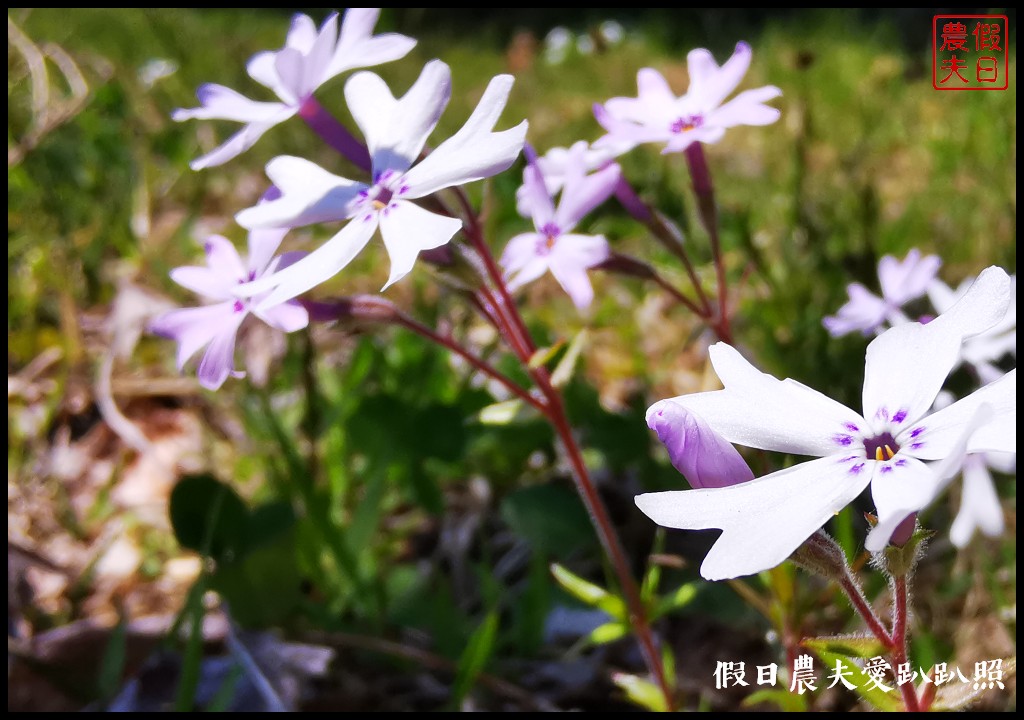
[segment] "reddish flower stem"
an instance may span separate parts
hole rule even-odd
[[[868,603],[859,585],[848,570],[845,578],[839,581],[839,585],[844,591],[854,608],[864,621],[874,636],[888,648],[892,648],[892,639],[880,620]]]
[[[371,172],[372,166],[371,159],[366,146],[354,137],[349,130],[320,105],[314,97],[310,96],[301,104],[298,114],[317,135],[327,144],[351,162],[367,173]]]
[[[893,578],[894,588],[893,628],[892,639],[892,651],[894,664],[897,668],[908,661],[907,623],[908,615],[908,589],[906,575]],[[920,704],[912,681],[899,685],[907,712],[921,712]]]
[[[449,336],[442,335],[404,314],[399,313],[393,322],[420,335],[465,359],[472,367],[497,381],[515,395],[529,404],[543,414],[548,415],[548,405],[532,395],[526,390],[485,361],[476,356]]]
[[[718,306],[718,317],[715,323],[716,332],[721,340],[731,343],[731,333],[728,308],[726,276],[719,235],[718,216],[710,170],[700,142],[694,142],[684,150],[698,204],[698,210],[703,224],[709,235],[714,263],[716,271]]]

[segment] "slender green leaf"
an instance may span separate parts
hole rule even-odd
[[[575,597],[588,605],[602,609],[615,619],[626,622],[628,617],[627,609],[623,600],[604,589],[576,575],[558,563],[553,563],[550,570],[558,583],[566,590]]]
[[[653,683],[634,675],[623,673],[613,673],[612,678],[613,682],[626,693],[627,698],[635,704],[653,712],[667,712],[667,706],[665,698],[658,687]]]
[[[492,610],[485,618],[479,627],[472,633],[464,651],[459,659],[452,691],[452,704],[454,708],[459,708],[479,675],[485,668],[493,653],[498,629],[498,614]]]

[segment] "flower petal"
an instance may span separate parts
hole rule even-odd
[[[407,197],[415,198],[422,197],[443,188],[470,182],[494,175],[507,169],[520,153],[525,142],[527,123],[524,121],[514,128],[499,132],[492,131],[506,104],[513,82],[512,75],[499,75],[491,80],[480,101],[465,124],[457,133],[441,144],[406,174],[405,179],[410,188]]]
[[[901,451],[924,460],[942,459],[947,456],[968,427],[980,407],[984,405],[992,406],[993,420],[976,429],[967,443],[967,452],[1016,452],[1016,370],[1014,369],[998,380],[977,390],[966,397],[924,418],[918,423],[910,423],[896,438],[901,445]]]
[[[240,377],[245,374],[234,372],[234,354],[237,332],[247,313],[243,312],[233,312],[231,318],[226,320],[219,332],[212,339],[199,365],[197,373],[200,384],[210,390],[216,390],[222,385],[229,375]]]
[[[262,308],[261,306],[254,309],[254,314],[267,324],[275,328],[290,333],[308,326],[309,316],[306,308],[296,301],[288,301],[272,307]]]
[[[176,359],[178,370],[182,369],[187,361],[200,349],[212,341],[214,337],[223,332],[233,323],[234,301],[217,304],[169,311],[155,318],[149,323],[148,328],[153,333],[176,341],[178,345]]]
[[[576,264],[561,263],[553,256],[549,258],[548,266],[553,276],[570,297],[577,308],[581,310],[589,307],[593,300],[594,294],[593,288],[585,268]],[[560,242],[565,239],[561,237]]]
[[[885,422],[891,413],[904,412],[908,423],[913,423],[928,411],[947,376],[958,361],[963,340],[986,330],[1003,318],[1010,300],[1010,279],[1002,268],[990,267],[983,272],[964,296],[949,310],[927,324],[909,323],[892,328],[873,340],[867,348],[863,400],[864,416],[870,421],[877,417]]]
[[[879,262],[879,278],[883,296],[891,305],[900,306],[925,294],[928,286],[935,277],[942,263],[941,259],[936,255],[929,255],[922,258],[920,251],[915,248],[909,251],[902,263],[892,256],[884,256]]]
[[[461,229],[462,224],[459,219],[447,217],[425,210],[412,203],[398,200],[380,213],[381,232],[391,263],[390,275],[382,291],[406,275],[411,270],[420,251],[435,248],[446,244]]]
[[[733,446],[709,427],[699,415],[669,400],[654,404],[647,413],[647,422],[650,428],[656,431],[659,439],[667,448],[673,465],[695,489],[723,487],[753,480],[753,472]]]
[[[302,52],[297,49],[287,47],[277,52],[274,60],[275,70],[280,80],[279,90],[281,99],[290,105],[299,105],[304,96],[303,87],[303,81],[305,70],[305,60]]]
[[[523,171],[523,184],[520,189],[522,193],[517,193],[517,204],[520,214],[524,214],[533,220],[535,227],[539,232],[548,223],[553,221],[555,216],[554,204],[542,173],[536,163],[529,163]]]
[[[610,117],[616,120],[644,124],[659,120],[668,120],[674,113],[674,106],[677,99],[662,74],[651,68],[642,68],[637,75],[638,96],[636,98],[620,97],[611,98],[604,104],[603,109]]]
[[[822,394],[792,379],[781,381],[756,369],[733,348],[725,343],[716,343],[709,351],[714,368],[725,386],[724,390],[679,396],[672,400],[703,417],[710,427],[730,442],[761,449],[805,455],[824,456],[843,451],[855,441],[843,428],[863,424],[863,419],[851,410]]]
[[[327,172],[314,163],[298,157],[280,156],[270,161],[266,168],[267,175],[281,192],[281,198],[263,202],[237,213],[236,221],[244,227],[295,227],[347,218],[351,215],[350,204],[367,186]]]
[[[859,283],[852,283],[846,287],[850,300],[840,308],[835,316],[828,316],[823,319],[823,325],[834,338],[856,331],[867,334],[876,329],[883,323],[886,316],[887,306],[883,300],[869,291]]]
[[[752,55],[751,47],[746,42],[738,42],[732,56],[719,68],[710,73],[706,72],[707,60],[703,59],[704,76],[698,75],[698,86],[694,87],[694,78],[691,74],[691,85],[687,93],[688,97],[695,94],[694,101],[699,107],[706,112],[718,107],[739,85],[749,68]],[[688,55],[688,69],[690,58],[701,51],[696,49]],[[709,62],[714,63],[713,59]]]
[[[293,16],[286,38],[285,47],[295,49],[304,54],[311,48],[317,37],[317,31],[315,23],[308,15],[298,13]]]
[[[398,59],[405,56],[416,44],[416,40],[396,33],[384,33],[372,37],[372,32],[377,22],[380,12],[380,8],[349,8],[346,12],[342,23],[338,45],[334,55],[328,67],[327,77],[332,77],[345,71],[358,67],[369,67]]]
[[[197,171],[205,168],[219,166],[229,161],[243,153],[255,144],[263,134],[277,123],[253,123],[245,125],[242,129],[230,137],[222,144],[210,152],[190,162],[190,168]]]
[[[242,296],[254,296],[273,288],[272,292],[258,303],[257,308],[260,312],[292,299],[331,278],[347,265],[367,244],[377,228],[377,216],[371,214],[368,218],[358,218],[348,223],[333,237],[316,250],[294,264],[280,271],[241,286],[236,291]]]
[[[515,235],[508,243],[500,258],[499,262],[507,276],[522,270],[526,265],[538,257],[537,249],[538,245],[546,240],[545,236],[534,232]],[[544,271],[548,266],[544,262]],[[543,270],[536,276],[543,274]]]
[[[255,54],[247,63],[246,68],[247,72],[254,80],[276,93],[282,100],[289,96],[289,103],[294,103],[294,98],[290,98],[290,94],[283,86],[276,68],[276,51],[265,51]]]
[[[634,498],[638,507],[659,525],[675,528],[694,529],[722,528],[723,532],[701,565],[701,575],[710,580],[727,579],[759,572],[778,565],[837,512],[858,496],[870,480],[870,473],[850,473],[846,466],[829,457],[811,461],[750,481],[727,487],[643,494]]]
[[[304,54],[303,70],[300,99],[311,94],[324,82],[330,77],[328,73],[329,67],[336,49],[338,38],[337,19],[339,15],[335,12],[329,15],[323,22],[314,42]]]
[[[555,213],[555,222],[563,233],[568,232],[576,226],[581,219],[611,196],[621,176],[621,168],[616,164],[612,164],[588,176],[584,176],[585,168],[582,148],[578,153],[579,163],[570,166],[558,207]]]
[[[221,85],[209,83],[200,86],[196,93],[201,105],[196,108],[175,110],[172,114],[172,119],[179,122],[191,119],[215,119],[249,123],[265,123],[276,124],[291,116],[296,111],[283,103],[253,101],[231,89]]]
[[[963,476],[963,484],[959,511],[950,528],[950,538],[955,546],[962,548],[968,544],[976,529],[990,537],[997,537],[1004,531],[1005,523],[1002,509],[991,474],[982,457],[974,454],[965,460],[962,472]]]
[[[728,128],[740,125],[761,126],[773,123],[779,119],[781,113],[779,109],[765,105],[766,101],[781,96],[782,92],[779,88],[772,86],[766,86],[760,88],[744,91],[717,109],[710,112],[707,120],[708,124]]]
[[[878,520],[867,536],[865,546],[870,552],[879,552],[887,545],[895,530],[909,515],[924,508],[938,495],[944,484],[933,468],[913,457],[902,457],[896,462],[882,462],[869,461],[868,465],[873,467],[872,494]]]
[[[275,253],[280,246],[289,229],[286,228],[261,228],[250,231],[248,237],[248,270],[253,278],[261,276],[267,269]]]
[[[451,93],[451,75],[449,67],[439,60],[433,60],[424,67],[418,79],[400,100],[395,100],[386,84],[378,75],[368,72],[360,72],[351,77],[345,85],[345,96],[353,118],[364,134],[373,163],[374,172],[379,173],[386,170],[405,171],[415,162],[449,101]]]

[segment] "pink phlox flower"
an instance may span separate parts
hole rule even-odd
[[[351,114],[365,136],[372,161],[372,178],[369,184],[334,175],[305,159],[288,156],[276,157],[267,166],[267,175],[280,192],[280,198],[241,211],[236,218],[245,227],[295,227],[330,221],[349,220],[330,240],[288,269],[239,289],[248,296],[275,288],[264,302],[272,305],[295,297],[338,274],[368,243],[379,227],[392,267],[384,289],[411,272],[420,251],[445,245],[462,226],[461,220],[423,209],[413,201],[442,189],[479,180],[507,169],[522,150],[528,123],[497,133],[493,129],[505,105],[514,80],[508,74],[493,78],[464,127],[418,162],[419,157],[451,96],[451,80],[449,67],[437,59],[428,63],[406,95],[396,100],[381,77],[369,72],[356,73],[346,82],[345,95]]]
[[[695,49],[686,56],[690,82],[687,93],[677,98],[660,72],[650,68],[640,70],[637,77],[638,94],[636,98],[616,97],[594,107],[595,117],[608,133],[595,143],[595,147],[616,146],[623,152],[640,144],[654,142],[665,143],[664,153],[681,152],[694,142],[717,143],[729,128],[741,125],[768,125],[780,118],[780,111],[763,103],[781,95],[781,90],[773,85],[742,92],[726,103],[726,98],[738,87],[751,63],[751,48],[747,43],[739,42],[731,58],[719,67],[707,49]]]
[[[579,309],[587,308],[593,300],[593,289],[586,271],[607,259],[611,250],[604,235],[584,235],[571,232],[584,216],[607,199],[613,192],[621,174],[619,166],[613,163],[591,174],[587,174],[586,142],[580,142],[572,147],[562,175],[561,195],[556,209],[546,178],[537,163],[529,163],[525,169],[521,206],[534,221],[535,231],[517,235],[510,240],[499,260],[506,274],[510,291],[514,290],[538,278],[549,270],[570,297]]]
[[[583,153],[583,166],[586,173],[601,169],[611,164],[615,157],[629,149],[613,146],[595,147],[580,141],[570,148],[558,147],[552,148],[534,161],[544,179],[544,183],[551,197],[556,197],[564,185],[566,174],[578,152],[576,148],[582,144],[585,149]],[[525,183],[516,190],[517,212],[524,217],[532,217],[533,212],[529,205],[532,196]]]
[[[985,332],[968,339],[964,344],[961,356],[961,361],[971,366],[983,384],[991,383],[1005,373],[995,364],[1007,355],[1016,357],[1016,276],[1012,275],[1012,299],[1008,312],[1000,322]],[[927,287],[927,294],[937,313],[944,312],[963,296],[974,281],[972,276],[962,282],[955,291],[938,279],[933,280]]]
[[[210,236],[205,242],[206,266],[181,266],[171,272],[171,278],[180,285],[213,302],[200,307],[172,310],[154,319],[148,327],[153,332],[178,342],[177,365],[180,371],[187,361],[201,349],[206,348],[197,370],[200,384],[209,389],[218,389],[230,375],[241,378],[244,374],[234,370],[234,352],[237,334],[243,322],[251,313],[270,326],[285,332],[291,332],[305,327],[308,322],[307,310],[297,303],[292,302],[266,307],[253,307],[260,299],[244,300],[235,296],[236,287],[252,280],[269,276],[299,259],[304,253],[287,253],[274,258],[274,253],[288,230],[269,229],[253,231],[249,236],[249,252],[247,261],[242,260],[230,241],[219,235]]]
[[[380,8],[350,8],[346,11],[339,34],[337,13],[330,14],[318,30],[313,20],[304,14],[294,15],[283,49],[255,54],[247,64],[247,72],[256,81],[274,92],[281,102],[254,101],[222,85],[205,83],[196,91],[201,107],[174,111],[172,118],[177,121],[192,119],[218,119],[244,123],[243,128],[211,152],[193,161],[190,166],[196,170],[225,163],[251,147],[270,128],[292,117],[323,83],[343,72],[361,67],[369,67],[402,58],[415,46],[416,40],[399,34],[389,33],[374,36],[373,31],[380,14]]]
[[[869,485],[879,521],[864,543],[873,552],[881,551],[904,518],[928,505],[944,489],[949,470],[964,454],[1016,451],[1016,370],[941,410],[932,411],[933,402],[958,358],[963,340],[986,330],[1002,320],[1010,300],[1010,278],[999,267],[986,269],[959,302],[927,325],[913,322],[894,327],[874,339],[867,348],[861,414],[800,383],[788,379],[781,381],[757,370],[732,347],[721,342],[710,348],[711,362],[724,385],[723,390],[685,395],[656,403],[648,412],[649,417],[670,402],[696,413],[726,441],[761,449],[817,458],[750,481],[722,487],[645,494],[636,497],[637,506],[657,523],[672,528],[724,530],[701,567],[703,577],[716,580],[759,572],[781,563],[805,540]]]
[[[941,266],[942,260],[936,255],[922,256],[919,250],[913,248],[901,262],[891,255],[884,256],[879,262],[879,279],[883,297],[876,296],[860,283],[852,283],[846,287],[850,300],[839,309],[836,315],[824,318],[823,324],[833,337],[838,337],[858,330],[865,335],[881,331],[887,323],[894,326],[910,321],[900,309],[907,303],[923,296]]]

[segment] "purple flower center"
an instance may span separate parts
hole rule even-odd
[[[864,442],[865,456],[869,459],[880,461],[887,461],[891,459],[899,452],[900,448],[893,436],[890,432],[886,431],[874,437],[865,439]]]
[[[561,229],[553,222],[549,222],[540,228],[540,234],[544,236],[538,241],[536,249],[537,255],[544,256],[548,255],[553,249],[557,240],[561,233]]]
[[[704,117],[700,114],[695,114],[680,117],[671,124],[670,129],[672,133],[679,133],[691,131],[702,127],[704,123]]]
[[[245,311],[245,304],[241,300],[237,300],[234,302],[233,309],[234,313],[239,313]]]
[[[360,211],[368,213],[364,219],[370,219],[373,212],[380,211],[386,214],[395,207],[395,199],[408,192],[410,187],[401,183],[402,177],[392,170],[387,170],[374,175],[374,185],[360,192],[356,204]]]

